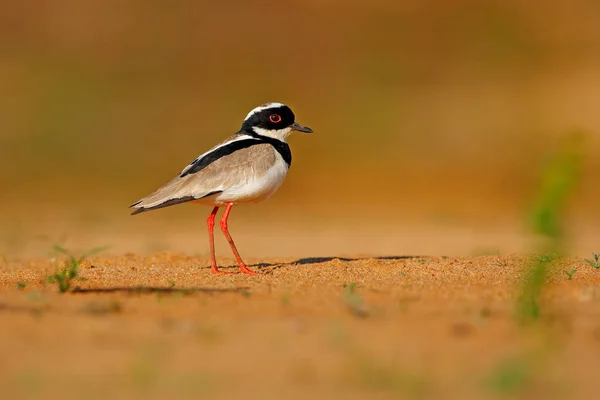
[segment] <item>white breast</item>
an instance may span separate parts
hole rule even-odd
[[[259,176],[249,172],[246,179],[238,184],[226,189],[219,195],[215,197],[214,201],[216,205],[224,205],[227,203],[239,203],[256,202],[264,200],[272,196],[282,184],[286,176],[288,170],[288,166],[278,152],[276,152],[276,160],[272,167],[267,170],[263,175]]]

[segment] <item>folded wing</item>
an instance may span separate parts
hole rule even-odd
[[[172,179],[152,193],[130,206],[137,209],[131,214],[136,214],[146,211],[166,207],[215,195],[235,186],[243,185],[250,180],[265,173],[273,163],[275,159],[275,151],[270,144],[256,140],[252,143],[243,143],[247,139],[242,139],[228,142],[230,144],[220,145],[199,157],[184,169],[180,175]]]

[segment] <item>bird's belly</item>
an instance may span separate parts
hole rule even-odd
[[[221,194],[215,197],[214,201],[216,205],[223,205],[227,203],[241,203],[256,202],[264,200],[272,196],[282,184],[287,173],[288,167],[286,163],[282,161],[275,163],[263,176],[248,176],[246,180],[223,190]]]

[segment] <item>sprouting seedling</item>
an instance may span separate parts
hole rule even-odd
[[[523,392],[530,385],[533,378],[533,374],[530,360],[524,359],[509,359],[504,361],[493,370],[490,375],[485,381],[486,386],[492,391],[504,395],[517,395]]]
[[[544,165],[541,172],[536,198],[530,210],[530,216],[531,226],[535,232],[545,237],[548,241],[547,245],[550,250],[560,252],[564,243],[565,223],[566,225],[565,213],[566,207],[570,201],[581,178],[586,148],[585,136],[583,132],[570,132],[562,137],[555,152],[549,156]]]
[[[27,283],[23,282],[17,282],[16,285],[17,289],[22,290],[24,290],[27,285]]]
[[[77,277],[81,262],[91,255],[104,251],[108,247],[99,247],[92,249],[78,257],[76,257],[69,251],[58,245],[54,245],[52,249],[67,256],[67,259],[64,264],[64,266],[60,271],[57,267],[54,273],[46,278],[48,283],[56,283],[60,292],[63,293],[69,290],[71,286],[71,281]]]
[[[76,266],[68,267],[66,266],[61,270],[59,272],[58,267],[53,274],[47,277],[47,283],[56,283],[60,292],[63,293],[69,290],[71,284],[71,280],[75,279],[77,275],[78,271]]]
[[[565,270],[563,270],[563,271],[568,278],[568,280],[572,280],[573,276],[577,271],[576,269],[573,269],[569,271]]]
[[[600,254],[594,253],[592,253],[593,257],[593,260],[587,259],[585,259],[585,263],[586,262],[590,265],[595,268],[600,268]]]
[[[369,317],[369,311],[367,306],[362,298],[356,291],[356,284],[357,283],[353,282],[347,285],[344,285],[344,301],[353,315],[363,318]]]
[[[171,288],[175,287],[176,283],[174,282],[176,281],[168,280],[169,286]]]
[[[541,263],[548,263],[553,261],[558,256],[555,254],[541,254],[536,257],[536,260]]]
[[[356,283],[354,282],[349,283],[351,284],[344,284],[343,286],[348,294],[354,294],[356,290]]]
[[[533,322],[537,321],[540,317],[541,312],[540,307],[541,297],[549,271],[548,271],[553,261],[553,257],[538,256],[535,261],[531,263],[528,267],[522,282],[521,292],[517,299],[517,320],[523,323]]]

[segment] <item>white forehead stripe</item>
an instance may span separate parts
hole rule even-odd
[[[277,108],[285,106],[284,104],[276,102],[270,102],[272,103],[267,103],[257,107],[250,111],[244,120],[244,121],[248,119],[253,115],[257,113],[266,109],[275,108]]]

